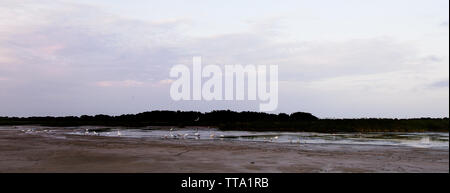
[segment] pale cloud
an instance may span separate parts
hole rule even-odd
[[[172,79],[163,79],[165,80],[160,80],[158,83],[162,85],[169,85],[175,81]]]
[[[133,80],[125,80],[121,81],[99,81],[94,84],[100,87],[134,87],[141,86],[145,83],[139,81]]]
[[[169,86],[175,80],[169,79],[162,79],[164,80],[156,81],[149,81],[143,82],[145,81],[130,80],[110,81],[100,81],[94,82],[94,85],[100,87],[148,87],[152,87]]]
[[[448,113],[448,109],[442,107],[448,106],[448,87],[430,87],[434,79],[430,78],[431,71],[422,73],[410,71],[397,71],[392,72],[368,75],[358,75],[343,77],[339,77],[309,82],[293,81],[284,81],[280,82],[280,91],[284,94],[280,97],[280,101],[285,101],[293,98],[297,99],[287,102],[280,102],[280,108],[289,109],[293,106],[300,106],[310,112],[315,112],[315,114],[321,117],[327,117],[342,118],[349,117],[356,113],[361,117],[396,117],[400,118],[423,117],[439,117],[440,115]],[[402,113],[406,109],[408,113]],[[344,109],[351,109],[351,111],[343,110]]]
[[[445,80],[443,80],[434,82],[431,84],[430,85],[431,87],[438,88],[444,88],[448,89],[449,87],[449,79]]]

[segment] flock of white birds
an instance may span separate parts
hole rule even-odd
[[[169,133],[161,137],[163,139],[200,139],[201,137],[201,136],[198,129],[193,133],[182,133],[176,132],[176,130],[172,128],[167,132]],[[226,136],[222,135],[216,135],[215,132],[210,132],[209,138],[213,139],[219,137],[217,138],[222,138]]]
[[[180,132],[173,128],[171,128],[168,132],[168,133],[162,136],[161,135],[161,139],[195,139],[197,140],[202,138],[203,139],[222,139],[226,138],[224,135],[220,134],[221,135],[216,134],[216,132],[210,130],[209,132],[209,136],[204,134],[202,136],[197,128],[196,130],[189,133],[184,133]],[[42,130],[34,128],[30,128],[28,129],[22,129],[21,131],[28,134],[46,133],[50,134],[54,132],[51,130],[46,129]],[[79,132],[78,134],[90,136],[100,136],[101,134],[94,129],[84,129],[84,132]],[[123,136],[122,132],[119,130],[112,132],[105,132],[106,136],[115,136],[119,137]],[[277,141],[279,137],[278,136],[274,136],[272,137],[265,137],[264,136],[263,141],[268,142],[273,142]],[[289,143],[300,143],[300,139],[289,139]]]

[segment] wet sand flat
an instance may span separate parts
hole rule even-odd
[[[366,145],[327,145],[301,144],[282,144],[258,142],[246,142],[211,140],[177,140],[141,139],[118,137],[83,136],[63,134],[29,134],[16,130],[0,130],[0,172],[288,172],[292,173],[305,172],[432,172],[449,172],[449,151],[444,149],[436,149],[405,147]]]

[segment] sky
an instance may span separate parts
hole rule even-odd
[[[201,56],[203,64],[226,65],[279,65],[279,96],[278,107],[273,113],[309,112],[321,118],[358,118],[367,117],[400,118],[423,117],[449,117],[449,0],[340,0],[294,1],[256,0],[231,0],[227,1],[197,0],[184,1],[172,0],[165,1],[133,0],[128,1],[106,0],[1,0],[0,5],[0,116],[54,116],[107,114],[116,115],[155,110],[190,110],[206,112],[213,110],[257,111],[260,104],[256,101],[173,101],[170,96],[170,67],[179,64],[191,65],[193,56]]]

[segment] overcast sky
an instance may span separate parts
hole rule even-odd
[[[203,64],[232,64],[279,65],[279,106],[274,113],[304,111],[322,117],[449,117],[449,0],[341,0],[245,1],[239,0],[217,1],[208,0],[170,1],[69,0],[65,1],[49,0],[0,0],[0,116],[25,116],[101,114],[115,115],[153,110],[186,110],[207,111],[221,109],[258,111],[260,102],[239,101],[218,101],[212,102],[172,101],[169,94],[169,68],[177,64],[191,65],[192,56],[203,56]]]

